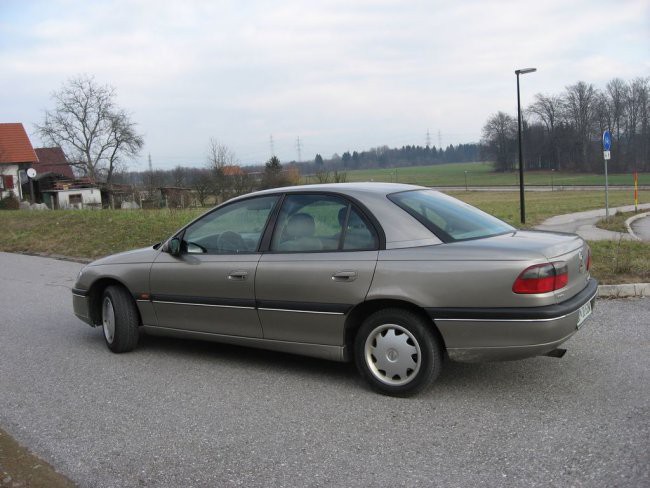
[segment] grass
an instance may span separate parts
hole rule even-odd
[[[525,196],[526,214],[526,228],[539,224],[544,220],[552,216],[605,207],[604,191],[589,190],[567,191],[541,192],[527,192]],[[456,191],[447,193],[502,219],[515,226],[520,227],[519,192],[504,192]],[[609,201],[610,207],[629,205],[633,203],[633,196],[631,191],[609,191]],[[639,191],[639,203],[650,202],[650,191]]]
[[[519,176],[517,171],[502,173],[494,172],[491,163],[485,162],[478,163],[461,163],[395,168],[359,170],[347,171],[347,181],[365,181],[410,183],[428,186],[465,186],[465,171],[467,171],[467,186],[519,186]],[[604,175],[598,174],[575,173],[563,171],[535,170],[527,170],[525,176],[525,185],[546,185],[550,186],[577,185],[605,185]],[[632,174],[609,174],[609,185],[633,185]],[[639,185],[650,185],[650,173],[639,173]]]
[[[612,284],[646,282],[650,282],[650,244],[636,241],[621,241],[589,241],[592,252],[592,265],[591,274],[603,284]]]
[[[94,259],[109,254],[152,244],[167,238],[176,230],[202,213],[206,209],[168,210],[164,209],[135,211],[113,210],[94,211],[88,210],[62,210],[42,212],[32,211],[0,211],[0,221],[3,231],[0,235],[0,251],[55,254]],[[650,243],[625,242],[591,242],[594,258],[593,274],[604,283],[650,281]],[[527,227],[533,226],[554,215],[604,207],[604,196],[602,191],[557,191],[553,192],[530,192],[526,194]],[[519,227],[519,197],[517,192],[472,192],[459,191],[450,193],[456,197],[480,208],[514,225]],[[609,198],[612,207],[631,203],[632,196],[630,191],[611,191]],[[639,191],[640,203],[650,202],[650,191]]]
[[[627,232],[627,228],[625,225],[625,221],[636,214],[636,212],[617,212],[609,217],[609,219],[604,218],[597,222],[596,225],[598,227],[606,230],[625,233]]]
[[[20,445],[6,432],[0,429],[0,459],[2,463],[0,467],[0,486],[13,486],[61,488],[74,488],[76,485],[59,473],[50,465]]]
[[[94,211],[90,210],[20,211],[5,211],[1,213],[3,231],[0,235],[0,250],[18,252],[36,252],[86,258],[96,258],[109,254],[152,244],[167,238],[176,230],[200,214],[203,210],[164,210],[142,210],[134,211],[112,210]]]

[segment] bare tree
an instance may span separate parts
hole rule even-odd
[[[212,191],[212,187],[210,173],[208,169],[198,168],[191,168],[189,171],[189,183],[193,190],[200,205],[204,206],[208,197]]]
[[[513,117],[500,111],[490,117],[483,128],[483,142],[495,158],[495,168],[502,171],[513,169],[514,154],[515,142],[517,130],[517,122]]]
[[[649,78],[642,78],[640,77],[633,80],[630,84],[626,99],[626,104],[627,108],[626,113],[626,132],[630,158],[636,167],[637,163],[642,163],[642,154],[647,153],[648,141],[648,120]]]
[[[236,165],[238,161],[234,152],[229,149],[226,145],[219,143],[216,139],[211,138],[208,145],[207,158],[207,166],[210,171],[212,186],[212,193],[217,199],[221,198],[225,198],[228,188],[228,180],[223,169],[228,166],[232,166]]]
[[[621,135],[621,125],[625,115],[625,104],[629,88],[626,82],[619,78],[615,78],[608,83],[606,88],[609,99],[609,105],[613,126],[615,141],[620,141]]]
[[[42,125],[36,125],[36,130],[45,142],[62,148],[70,159],[71,164],[94,182],[103,181],[110,184],[116,169],[125,167],[127,159],[135,157],[139,152],[144,144],[142,136],[137,133],[136,126],[127,113],[115,104],[115,89],[109,85],[100,85],[90,75],[81,75],[67,81],[60,89],[51,94],[56,106],[53,110],[45,112],[45,118]]]
[[[535,102],[527,110],[536,116],[545,126],[552,149],[554,167],[558,170],[560,166],[559,147],[557,139],[557,126],[561,120],[563,100],[558,96],[538,94],[535,97]]]
[[[591,135],[595,128],[595,123],[596,107],[598,96],[598,92],[592,84],[588,84],[580,80],[578,83],[566,87],[566,92],[564,98],[564,113],[568,123],[573,127],[577,134],[578,138],[579,147],[583,165],[587,165],[589,144]]]
[[[171,170],[171,174],[173,181],[173,185],[177,187],[181,187],[185,186],[186,182],[187,172],[187,168],[180,165],[178,165]]]

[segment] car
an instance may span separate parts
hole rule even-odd
[[[407,396],[422,390],[439,376],[444,360],[474,362],[518,359],[542,355],[562,356],[559,346],[573,336],[593,311],[598,283],[590,277],[591,256],[589,247],[578,235],[518,229],[478,209],[435,190],[415,185],[380,183],[338,183],[270,189],[236,197],[212,209],[177,231],[163,243],[98,259],[82,269],[72,290],[74,314],[92,326],[101,326],[107,347],[116,354],[134,349],[141,333],[235,344],[340,361],[354,361],[360,373],[374,390],[387,395]]]

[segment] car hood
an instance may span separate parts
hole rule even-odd
[[[148,247],[132,250],[104,257],[90,263],[89,266],[109,265],[118,264],[151,263],[160,252],[160,249],[154,249],[153,245]]]

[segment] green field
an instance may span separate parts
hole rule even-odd
[[[149,245],[168,238],[173,232],[207,209],[168,210],[170,209],[129,211],[121,210],[60,210],[44,212],[30,211],[0,211],[0,221],[4,230],[0,235],[0,251],[40,253],[86,258],[94,258],[121,251]],[[594,253],[594,275],[604,283],[637,282],[650,281],[650,244],[633,242],[591,242]],[[532,226],[554,215],[604,207],[604,195],[602,191],[567,191],[529,192],[527,196],[527,227]],[[519,197],[517,192],[454,191],[450,194],[519,227]],[[632,193],[628,191],[611,191],[609,204],[613,207],[632,203]],[[650,203],[650,191],[639,191],[640,203]]]
[[[428,166],[418,166],[398,168],[355,170],[347,172],[347,181],[353,182],[360,181],[395,182],[415,184],[426,186],[465,186],[465,171],[467,171],[467,186],[490,186],[519,185],[519,172],[500,173],[494,172],[491,163],[454,163]],[[570,185],[604,185],[604,175],[576,173],[560,171],[529,171],[525,172],[525,185],[551,185],[555,186]],[[609,174],[609,185],[633,185],[633,179],[631,174]],[[650,173],[639,173],[639,185],[650,185]]]
[[[544,220],[552,216],[601,208],[605,208],[605,195],[603,190],[561,190],[563,191],[527,192],[525,196],[526,214],[526,228],[539,224]],[[519,192],[463,191],[447,191],[451,195],[502,219],[516,227],[520,227]],[[626,190],[609,191],[609,207],[614,207],[633,204],[633,192]],[[650,190],[640,190],[639,195],[639,203],[650,203]]]

